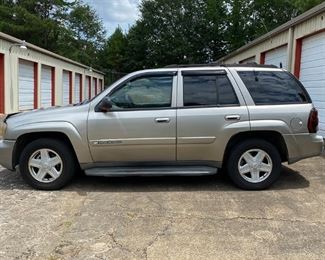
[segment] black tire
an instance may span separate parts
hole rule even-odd
[[[250,139],[240,143],[233,148],[230,152],[227,162],[227,170],[228,174],[237,187],[247,190],[262,190],[268,188],[279,178],[281,171],[282,166],[281,163],[281,158],[279,152],[275,146],[268,142],[264,140],[260,139]],[[267,178],[261,182],[255,183],[250,182],[245,179],[239,172],[238,166],[241,156],[246,152],[253,149],[258,149],[262,150],[268,154],[272,161],[272,168],[271,172]]]
[[[31,186],[36,189],[43,190],[59,190],[65,186],[71,181],[75,174],[77,169],[78,169],[75,157],[70,147],[63,142],[53,139],[47,138],[43,138],[34,141],[30,143],[25,147],[20,156],[19,163],[19,169],[23,179]],[[47,183],[41,182],[35,179],[29,169],[28,163],[31,156],[39,149],[49,149],[57,153],[60,157],[62,161],[62,172],[60,176],[56,179],[51,182]]]

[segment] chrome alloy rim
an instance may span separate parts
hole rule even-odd
[[[63,163],[61,157],[54,151],[50,149],[39,149],[32,154],[29,159],[28,163],[28,167],[32,177],[36,180],[43,183],[49,183],[54,181],[59,178],[62,173],[63,167]]]
[[[266,152],[260,149],[253,149],[246,151],[240,158],[238,164],[238,170],[241,176],[247,181],[251,183],[259,183],[267,179],[270,175],[272,171],[273,167],[272,159],[270,157]]]

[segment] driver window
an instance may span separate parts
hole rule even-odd
[[[110,95],[110,99],[113,104],[113,109],[116,110],[131,109],[154,108],[166,108],[171,106],[172,93],[173,77],[171,76],[150,76],[146,77],[141,77],[127,83],[116,91]]]

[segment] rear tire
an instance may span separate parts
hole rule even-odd
[[[42,138],[29,143],[24,149],[20,157],[19,164],[20,173],[25,181],[31,186],[36,189],[45,190],[56,190],[60,189],[69,183],[75,175],[77,167],[75,157],[69,146],[62,142],[54,139]]]
[[[281,171],[281,158],[278,149],[270,143],[261,139],[249,139],[235,146],[231,151],[227,163],[227,170],[230,177],[237,187],[244,189],[249,190],[261,190],[269,187],[279,178]]]

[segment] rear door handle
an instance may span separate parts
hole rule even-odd
[[[227,121],[236,120],[240,120],[241,119],[240,115],[229,115],[225,116],[225,118]]]
[[[169,123],[170,122],[170,118],[156,118],[155,121],[157,123]]]

